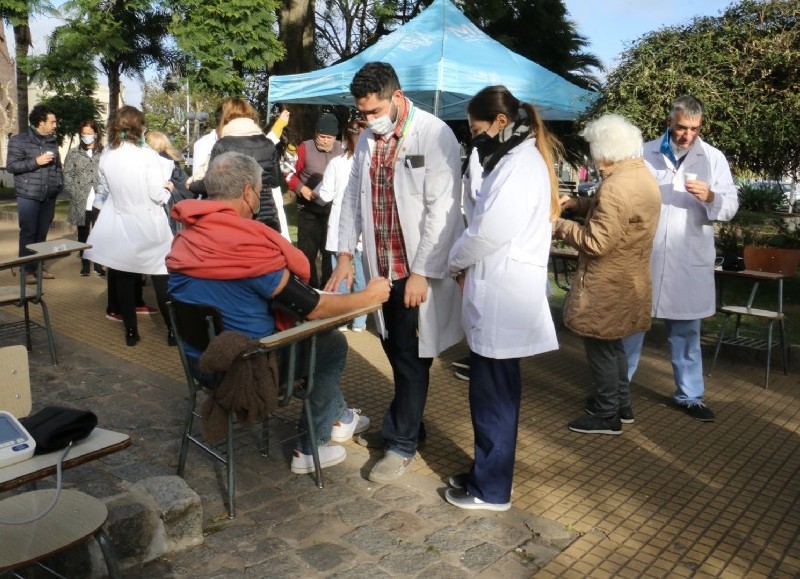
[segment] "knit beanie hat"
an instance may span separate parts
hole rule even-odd
[[[339,126],[337,117],[330,113],[326,113],[319,118],[316,124],[316,133],[319,134],[331,136],[338,136],[339,132]]]

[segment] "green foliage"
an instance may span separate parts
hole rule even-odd
[[[578,33],[574,22],[570,20],[563,0],[463,0],[458,3],[468,17],[490,36],[512,50],[582,87],[597,90],[601,84],[595,73],[605,71],[598,57],[586,51],[589,40]]]
[[[58,122],[56,134],[59,145],[61,145],[66,137],[71,137],[78,133],[79,124],[83,121],[89,119],[97,120],[102,126],[100,104],[90,96],[70,94],[62,94],[46,98],[42,101],[54,110]]]
[[[739,210],[759,212],[769,212],[775,210],[784,203],[784,196],[782,190],[779,185],[775,185],[763,183],[759,185],[753,184],[743,184],[739,186]]]
[[[671,100],[682,94],[691,94],[701,99],[706,106],[706,121],[702,128],[709,141],[722,149],[735,168],[769,176],[775,176],[800,170],[800,140],[796,135],[800,123],[800,0],[740,0],[719,16],[697,18],[687,25],[669,27],[644,35],[622,54],[619,66],[608,76],[605,92],[587,116],[592,117],[609,111],[623,114],[642,129],[647,138],[654,138],[664,131]]]
[[[244,92],[247,74],[264,70],[283,58],[285,50],[275,33],[276,13],[279,3],[275,0],[176,0],[173,5],[171,30],[179,47],[188,56],[189,64],[186,71],[194,86],[217,95],[240,95]]]
[[[181,150],[187,145],[186,134],[185,112],[187,99],[186,89],[187,85],[185,80],[179,77],[170,76],[163,80],[149,81],[143,84],[143,110],[148,128],[160,131],[166,134],[176,149]],[[194,112],[205,112],[209,114],[209,119],[204,126],[198,126],[198,133],[203,134],[213,125],[214,111],[218,103],[216,99],[207,97],[197,91],[193,91],[190,95],[190,109]],[[194,139],[195,127],[191,122],[192,139]]]

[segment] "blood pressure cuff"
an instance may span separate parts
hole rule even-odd
[[[272,307],[283,311],[300,320],[304,320],[316,307],[320,299],[320,295],[315,289],[301,281],[296,275],[290,275],[288,282],[281,292],[272,298]]]
[[[57,406],[47,406],[31,416],[20,419],[20,422],[34,439],[36,443],[35,454],[44,454],[65,448],[71,442],[78,441],[88,437],[97,424],[98,420],[96,415],[89,411]]]

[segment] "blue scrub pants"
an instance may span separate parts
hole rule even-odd
[[[469,494],[488,503],[501,504],[510,502],[514,469],[521,396],[521,379],[519,358],[499,359],[486,358],[471,351],[470,366],[469,398],[474,434],[474,449],[475,459],[467,481],[466,488]]]
[[[665,323],[676,387],[673,397],[678,404],[687,405],[702,402],[704,394],[704,384],[700,338],[701,320],[672,320],[664,319]],[[645,333],[639,332],[623,339],[623,344],[628,361],[628,376],[631,380],[638,366]]]

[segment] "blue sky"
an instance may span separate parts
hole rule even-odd
[[[563,0],[572,20],[576,23],[579,34],[588,38],[591,44],[588,51],[600,57],[608,69],[612,68],[618,55],[632,42],[649,32],[667,26],[688,23],[694,16],[717,16],[732,3],[732,0],[705,0],[701,2],[677,2],[670,0]]]
[[[564,0],[572,20],[576,23],[578,32],[589,39],[588,51],[598,56],[609,70],[614,66],[617,57],[627,45],[648,32],[667,26],[688,23],[694,16],[716,16],[731,4],[732,0],[705,0],[701,3],[687,2],[676,2],[669,0]],[[46,46],[45,37],[58,23],[55,19],[35,19],[32,23],[35,52],[41,52]],[[138,106],[141,99],[141,87],[132,79],[124,79],[126,101]],[[7,29],[7,36],[13,45],[13,35]],[[59,5],[61,1],[57,0],[53,4]]]

